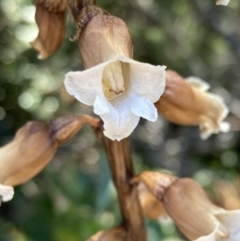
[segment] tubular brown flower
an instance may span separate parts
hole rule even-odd
[[[32,47],[38,51],[40,59],[45,59],[56,51],[61,45],[65,35],[65,25],[67,9],[67,0],[36,0],[36,13],[35,17],[37,24],[39,28],[39,33],[36,39],[31,43]]]
[[[228,211],[214,205],[209,199],[205,192],[200,185],[190,178],[181,178],[172,183],[166,190],[163,197],[163,203],[167,212],[184,235],[191,240],[202,241],[238,241],[240,237],[240,231],[239,227],[240,219],[240,210]]]
[[[20,129],[18,131],[14,139],[11,143],[4,147],[0,149],[2,157],[0,161],[0,183],[6,185],[12,186],[20,184],[28,180],[34,176],[51,160],[57,149],[58,145],[57,141],[49,135],[49,128],[46,124],[39,122],[34,121],[28,123]]]
[[[131,183],[139,183],[143,182],[152,194],[157,198],[161,200],[167,213],[173,220],[180,230],[189,240],[202,241],[238,241],[240,237],[240,230],[239,226],[240,220],[240,210],[228,211],[222,208],[218,207],[212,203],[203,189],[199,184],[192,179],[188,178],[183,178],[177,179],[166,173],[150,172],[143,172],[131,180]]]
[[[83,125],[87,123],[94,127],[99,126],[100,120],[87,116],[65,116],[54,121],[49,125],[41,122],[33,121],[28,123],[18,130],[15,137],[12,142],[0,149],[0,185],[13,186],[21,184],[29,180],[41,171],[52,159],[59,145],[69,140],[81,129]],[[3,195],[2,192],[6,193],[2,186],[0,186],[0,196]]]
[[[177,73],[171,70],[167,71],[166,87],[164,92],[160,99],[155,104],[160,114],[169,121],[177,124],[184,125],[199,125],[201,138],[204,139],[208,138],[212,133],[217,133],[220,131],[226,132],[230,129],[228,123],[222,121],[228,115],[228,109],[223,101],[220,96],[206,92],[210,85],[195,77],[185,79]]]
[[[177,179],[165,192],[163,199],[164,206],[167,212],[173,219],[175,223],[178,227],[190,240],[194,240],[198,238],[209,234],[213,232],[216,227],[216,219],[212,213],[215,211],[222,210],[213,205],[204,191],[199,184],[189,178]]]

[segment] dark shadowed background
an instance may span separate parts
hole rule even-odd
[[[198,127],[182,127],[168,123],[160,115],[157,122],[153,123],[141,120],[131,137],[134,163],[137,172],[148,169],[162,170],[166,169],[178,176],[195,178],[207,190],[214,201],[220,204],[216,192],[220,180],[235,182],[240,170],[240,20],[240,1],[232,0],[228,7],[216,6],[214,0],[99,0],[98,5],[126,21],[132,34],[134,46],[134,58],[139,61],[146,62],[156,65],[160,64],[177,71],[184,76],[198,76],[209,83],[213,92],[222,96],[231,110],[230,117],[236,131],[212,136],[206,141],[200,141]],[[117,198],[111,179],[102,145],[96,139],[90,128],[86,126],[70,141],[61,147],[50,164],[34,179],[16,188],[16,194],[11,202],[3,204],[0,209],[0,241],[84,241],[97,231],[117,225],[120,221]],[[92,114],[92,108],[79,103],[66,93],[63,83],[64,76],[69,70],[83,70],[76,43],[68,41],[75,33],[74,24],[69,15],[67,25],[67,31],[64,43],[57,53],[44,61],[37,59],[37,52],[30,47],[29,43],[37,36],[38,30],[34,19],[35,9],[34,2],[29,0],[0,0],[0,147],[11,141],[17,129],[30,120],[39,120],[48,122],[62,115],[76,113]],[[146,220],[149,234],[149,241],[168,240],[173,241],[176,236],[182,238],[172,223]]]

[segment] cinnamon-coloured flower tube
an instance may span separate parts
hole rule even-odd
[[[229,131],[230,127],[228,123],[223,122],[228,113],[228,109],[226,105],[221,97],[215,94],[208,92],[209,86],[207,83],[196,77],[190,77],[185,79],[176,72],[171,70],[167,70],[166,86],[165,90],[163,94],[160,98],[155,104],[158,111],[163,117],[169,121],[180,125],[184,125],[195,126],[199,125],[200,131],[200,135],[202,139],[207,139],[210,135],[214,133],[225,132]]]
[[[165,191],[162,199],[165,209],[183,234],[190,240],[201,241],[236,241],[240,240],[240,210],[228,211],[217,206],[212,203],[201,186],[192,179],[188,178],[180,178],[171,184]]]
[[[49,125],[36,121],[29,122],[18,130],[14,139],[8,144],[0,149],[0,194],[4,202],[4,196],[8,197],[11,192],[11,186],[15,186],[23,183],[29,180],[39,173],[52,159],[59,145],[69,140],[81,129],[83,125],[87,123],[94,127],[98,127],[100,123],[98,119],[93,118],[89,116],[64,116],[66,117],[61,117],[54,121]],[[12,198],[5,198],[6,201]]]

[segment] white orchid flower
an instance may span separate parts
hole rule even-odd
[[[124,138],[130,135],[137,125],[141,117],[151,121],[156,121],[158,116],[157,111],[153,103],[157,101],[164,92],[166,75],[165,70],[165,66],[153,66],[149,64],[140,63],[132,59],[132,44],[130,35],[126,25],[122,20],[112,16],[107,16],[99,15],[92,18],[84,30],[80,38],[79,46],[86,70],[82,71],[67,73],[65,80],[65,85],[68,92],[81,102],[94,108],[93,111],[103,119],[105,132],[104,133],[108,138],[119,141]]]
[[[98,65],[90,69],[80,72],[71,72],[66,75],[65,83],[67,91],[82,103],[94,107],[94,113],[100,116],[104,123],[105,130],[104,134],[112,140],[120,140],[130,135],[139,122],[140,116],[151,121],[156,121],[158,116],[157,111],[153,103],[157,101],[163,92],[165,85],[165,67],[151,65],[138,62],[123,56],[118,56],[118,58]]]
[[[217,0],[216,3],[216,5],[222,5],[227,6],[229,4],[230,0]]]

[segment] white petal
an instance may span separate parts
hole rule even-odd
[[[222,98],[218,95],[207,92],[206,95],[207,100],[208,100],[210,105],[209,105],[211,112],[207,113],[206,114],[205,112],[206,116],[200,124],[200,135],[203,140],[207,139],[210,135],[214,133],[216,134],[220,132],[220,131],[224,132],[228,132],[230,129],[230,124],[222,121],[227,117],[229,110]]]
[[[129,136],[133,131],[137,125],[139,121],[140,117],[137,116],[132,113],[130,107],[131,109],[131,103],[130,99],[128,99],[126,95],[125,95],[118,98],[111,102],[112,103],[108,106],[110,107],[110,111],[108,114],[100,115],[103,120],[104,124],[104,130],[105,128],[104,134],[109,138],[112,140],[117,140],[119,141]]]
[[[0,183],[0,196],[3,202],[5,202],[9,201],[13,198],[14,192],[13,187],[9,186],[1,185]]]
[[[203,236],[199,238],[196,240],[193,241],[217,241],[215,238],[215,231],[210,234],[206,236]]]
[[[129,70],[128,68],[129,73],[130,87],[135,93],[148,99],[153,103],[154,103],[159,100],[160,97],[163,93],[165,88],[166,76],[166,72],[165,70],[166,66],[154,66],[146,63],[142,63],[135,61],[134,60],[121,57],[118,58],[123,62],[128,63],[129,63]],[[126,71],[126,69],[123,70]]]
[[[229,4],[230,0],[217,0],[216,5],[223,5],[227,6]]]
[[[209,84],[200,78],[199,77],[191,76],[187,78],[185,78],[186,82],[190,84],[192,87],[196,88],[201,91],[206,92],[208,89],[209,91],[210,86]]]
[[[147,99],[143,97],[133,93],[128,97],[131,99],[131,109],[132,113],[136,115],[144,118],[148,120],[153,122],[157,120],[158,116],[157,110],[155,106]]]
[[[95,114],[100,115],[106,114],[110,112],[109,104],[107,100],[103,97],[101,96],[97,96],[95,100],[93,105],[94,109],[95,110],[93,110]]]
[[[222,122],[221,121],[220,126],[219,128],[221,132],[226,133],[230,131],[231,127],[230,123],[226,122]]]
[[[227,239],[225,240],[238,241],[240,240],[240,210],[235,210],[233,211],[227,211],[224,213],[217,214],[216,217],[228,231],[230,235],[229,239]]]
[[[201,237],[193,241],[221,241],[216,238],[216,234],[219,228],[220,224],[218,224],[213,232],[208,235],[204,236]],[[222,241],[224,241],[223,239]]]
[[[111,62],[106,62],[102,64],[100,64],[94,67],[83,71],[71,72],[67,73],[65,77],[65,85],[67,92],[81,102],[87,105],[93,105],[94,102],[97,95],[102,96],[103,96],[102,77],[103,71],[106,65],[113,61],[109,61]]]

